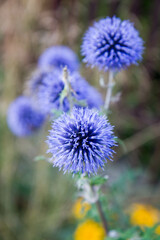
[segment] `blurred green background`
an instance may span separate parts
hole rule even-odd
[[[44,155],[46,151],[46,144],[44,143],[49,126],[45,126],[41,132],[29,139],[19,139],[12,135],[6,124],[6,114],[9,103],[24,91],[24,87],[31,73],[35,69],[37,60],[44,49],[52,45],[69,45],[80,57],[80,48],[83,34],[93,21],[103,17],[116,15],[122,19],[130,19],[134,23],[145,43],[144,61],[138,66],[131,66],[128,70],[120,72],[116,77],[115,93],[121,92],[120,101],[112,104],[112,113],[108,116],[115,129],[116,135],[125,142],[119,145],[114,163],[109,163],[105,169],[112,182],[131,171],[135,172],[140,168],[140,173],[133,178],[132,188],[128,187],[125,192],[126,196],[125,201],[129,204],[135,199],[146,201],[160,207],[160,192],[159,188],[160,172],[160,13],[160,0],[154,0],[36,0],[0,0],[0,6],[0,111],[0,236],[1,240],[58,240],[71,239],[76,224],[71,215],[71,210],[75,194],[74,178],[63,174],[44,161],[33,161],[37,155]],[[99,71],[84,67],[82,63],[81,72],[86,79],[104,93],[98,85]],[[122,181],[119,187],[120,193],[125,186]]]

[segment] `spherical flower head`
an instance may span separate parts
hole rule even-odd
[[[64,85],[62,72],[57,69],[54,70],[45,76],[41,85],[39,88],[38,93],[38,102],[41,107],[42,110],[46,113],[51,113],[53,109],[61,110],[65,112],[69,111],[69,102],[66,96],[63,100],[62,102],[61,99],[61,94],[64,89]]]
[[[61,110],[65,112],[69,112],[70,106],[69,101],[66,95],[62,101],[61,96],[61,94],[64,89],[65,85],[63,79],[63,72],[57,69],[55,69],[47,75],[43,80],[38,92],[38,99],[39,103],[44,111],[50,113],[51,113],[53,109],[56,109]],[[79,101],[84,101],[89,108],[94,108],[92,107],[99,108],[103,103],[102,97],[100,94],[95,88],[91,87],[87,81],[80,76],[81,75],[76,72],[69,74],[69,81],[72,89],[71,90],[72,97],[76,100],[74,103],[76,105],[81,105],[77,103],[81,102]]]
[[[53,123],[47,142],[49,147],[48,153],[52,153],[51,162],[53,162],[53,166],[59,167],[60,170],[63,169],[64,173],[68,171],[74,174],[79,172],[84,173],[90,175],[91,173],[96,174],[99,168],[99,167],[104,168],[104,163],[107,162],[107,159],[111,160],[113,151],[112,147],[116,145],[114,139],[113,131],[113,127],[110,125],[105,116],[99,115],[97,111],[86,108],[77,108],[75,107],[71,113],[71,115],[65,113],[58,119]]]
[[[137,203],[132,206],[130,214],[130,221],[132,225],[139,226],[143,228],[144,227],[152,227],[157,223],[160,221],[160,214],[158,210],[151,206],[150,205],[140,204]]]
[[[93,67],[97,67],[101,70],[120,70],[125,68],[132,64],[137,64],[137,60],[138,61],[142,59],[143,47],[143,40],[139,37],[139,33],[134,27],[132,23],[128,20],[121,21],[120,19],[114,16],[113,18],[107,17],[97,22],[95,22],[93,26],[89,28],[84,37],[83,40],[81,52],[84,57],[84,61]]]
[[[77,56],[69,47],[65,46],[52,46],[44,51],[40,57],[38,61],[38,64],[39,68],[45,68],[52,67],[61,68],[61,69],[66,66],[71,72],[74,71],[78,70],[79,66],[79,61]]]
[[[89,203],[85,202],[83,198],[78,198],[76,202],[74,204],[72,210],[73,216],[77,219],[82,219],[84,216],[85,218],[85,216],[91,207],[91,205]]]
[[[42,125],[44,122],[44,115],[37,110],[34,106],[30,99],[26,97],[22,96],[21,96],[14,100],[9,107],[8,112],[7,119],[8,125],[13,134],[14,134],[19,137],[25,137],[32,134],[38,130]]]
[[[27,90],[29,90],[29,93],[34,94],[38,91],[38,89],[42,84],[43,86],[43,79],[53,70],[49,69],[45,68],[47,69],[39,69],[34,72],[33,73],[30,78],[27,82]]]
[[[106,235],[105,236],[105,231],[103,227],[98,223],[91,219],[89,219],[84,222],[78,225],[78,226],[74,234],[74,240],[86,240],[90,239],[95,240],[104,240]]]
[[[40,105],[44,112],[50,113],[53,109],[60,109],[65,112],[67,112],[69,109],[69,103],[66,97],[63,100],[63,102],[61,102],[61,94],[64,89],[64,83],[62,79],[62,72],[61,72],[57,69],[55,69],[55,70],[46,75],[40,87],[39,86],[38,97],[38,101]]]

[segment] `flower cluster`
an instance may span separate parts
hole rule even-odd
[[[80,172],[90,174],[96,174],[99,168],[104,168],[104,162],[112,158],[113,148],[116,144],[114,139],[113,128],[109,123],[105,116],[102,116],[97,112],[92,109],[95,108],[99,109],[103,104],[103,100],[100,93],[85,80],[77,71],[79,68],[79,61],[77,55],[69,48],[65,46],[52,46],[43,52],[38,61],[38,71],[32,77],[30,81],[30,91],[34,98],[29,99],[25,97],[21,97],[11,104],[8,114],[8,124],[11,130],[19,136],[26,136],[30,134],[40,127],[44,121],[44,115],[51,114],[54,109],[64,111],[63,115],[52,124],[52,128],[47,141],[49,148],[48,152],[52,154],[51,160],[54,166],[61,168],[65,171],[75,173]],[[115,70],[119,70],[135,63],[142,58],[143,46],[143,42],[133,24],[128,21],[123,21],[115,17],[111,18],[107,17],[94,24],[85,34],[82,46],[82,53],[84,57],[84,61],[92,66],[96,66],[102,69],[106,70],[110,69]],[[36,100],[43,114],[38,112],[31,104],[31,99]],[[67,84],[65,83],[62,68],[68,68],[69,76],[68,74]],[[69,92],[65,91],[69,86]],[[67,115],[68,110],[72,113]],[[72,105],[74,108],[72,112]]]
[[[104,162],[107,162],[107,159],[111,160],[113,151],[112,147],[116,146],[113,133],[113,127],[110,125],[105,116],[100,116],[96,111],[85,108],[74,108],[71,115],[64,114],[52,124],[52,129],[49,136],[47,141],[49,148],[48,152],[52,154],[51,161],[53,165],[59,167],[59,170],[63,168],[64,172],[68,171],[74,173],[80,172],[89,174],[93,173],[94,174],[98,172],[99,167],[104,168]]]
[[[77,55],[69,48],[65,46],[53,46],[45,50],[39,58],[36,71],[32,76],[28,84],[30,96],[21,96],[12,102],[8,110],[8,114],[7,119],[10,130],[16,135],[20,137],[25,137],[32,134],[41,128],[47,117],[54,114],[63,112],[59,118],[55,120],[56,114],[47,138],[48,149],[47,153],[51,155],[49,161],[65,173],[68,172],[79,177],[77,183],[80,190],[79,196],[81,196],[73,207],[73,214],[77,219],[81,219],[87,214],[91,213],[91,204],[96,203],[104,226],[103,228],[99,223],[89,219],[79,225],[75,232],[74,240],[104,240],[107,232],[107,238],[118,236],[116,231],[111,231],[109,236],[108,227],[105,217],[101,208],[99,192],[100,186],[106,181],[106,177],[95,177],[89,180],[88,176],[97,174],[100,169],[104,170],[105,164],[108,160],[112,161],[115,146],[117,145],[113,131],[113,127],[109,122],[103,111],[108,112],[109,105],[112,99],[112,89],[113,85],[112,80],[116,72],[126,68],[132,64],[137,64],[142,58],[143,48],[143,41],[131,22],[127,20],[122,21],[115,16],[111,18],[107,17],[97,22],[87,31],[83,39],[81,52],[84,57],[83,61],[92,66],[100,69],[106,71],[110,70],[108,84],[103,83],[108,89],[104,106],[102,107],[104,102],[101,94],[82,77],[78,72],[80,65]],[[142,230],[145,227],[152,227],[159,222],[159,213],[153,208],[141,205],[135,205],[131,214],[130,219],[131,224],[140,226]],[[155,230],[158,234],[160,228],[159,227]],[[101,107],[102,112],[99,111]]]
[[[8,114],[7,119],[8,125],[11,131],[16,135],[20,137],[24,137],[30,135],[36,131],[41,127],[43,123],[45,118],[43,114],[38,111],[34,106],[30,99],[26,97],[22,96],[21,96],[16,99],[16,100],[12,102],[8,110]]]
[[[8,124],[10,129],[18,136],[27,136],[34,132],[33,130],[40,128],[41,124],[39,118],[34,115],[34,112],[39,113],[36,107],[36,111],[34,107],[38,105],[38,109],[43,110],[43,116],[40,112],[39,115],[43,117],[54,110],[54,109],[59,110],[66,112],[70,111],[70,101],[67,93],[63,98],[62,95],[64,92],[66,86],[63,77],[63,72],[61,68],[65,66],[69,69],[69,82],[71,89],[71,93],[72,97],[73,105],[78,106],[87,106],[90,108],[100,108],[103,104],[103,100],[101,94],[93,87],[83,78],[81,77],[79,73],[75,71],[79,68],[79,63],[78,59],[76,55],[70,48],[63,46],[57,46],[48,48],[40,57],[38,63],[39,68],[34,72],[28,82],[27,87],[29,95],[28,97],[20,97],[19,100],[15,100],[11,105],[8,112]],[[30,123],[30,127],[26,124],[24,124],[23,115],[24,117],[24,110],[29,104],[31,110],[32,108],[32,113],[29,113],[29,110],[26,110],[26,114],[24,118],[26,119],[26,115],[30,116],[31,114],[30,120],[34,124]],[[17,127],[17,122],[21,123]],[[20,130],[21,126],[23,128]]]
[[[100,69],[109,70],[109,69],[114,70],[119,70],[127,67],[132,64],[136,64],[138,60],[142,60],[143,46],[143,42],[139,35],[138,31],[134,27],[132,23],[128,20],[121,21],[120,19],[114,16],[113,18],[108,17],[99,21],[94,23],[94,26],[90,27],[86,33],[83,39],[82,50],[82,54],[85,58],[84,57],[84,61],[93,67],[96,66]]]

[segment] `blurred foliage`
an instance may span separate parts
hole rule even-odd
[[[73,202],[72,196],[74,192],[74,179],[57,171],[48,163],[42,160],[34,161],[36,155],[44,155],[46,151],[45,136],[49,126],[45,126],[41,133],[29,139],[17,139],[9,132],[6,122],[6,114],[9,103],[17,96],[23,93],[25,83],[36,66],[37,58],[46,47],[57,44],[67,45],[77,52],[80,58],[80,46],[84,32],[93,21],[102,17],[116,15],[124,19],[129,18],[140,32],[145,44],[144,60],[138,67],[133,66],[117,75],[115,93],[121,91],[120,101],[112,104],[112,114],[108,117],[115,126],[116,135],[124,141],[127,151],[120,147],[115,158],[120,160],[108,164],[107,173],[110,177],[111,193],[105,188],[103,193],[108,194],[108,198],[101,201],[107,201],[104,205],[113,209],[118,216],[121,229],[127,226],[127,219],[123,216],[122,206],[130,205],[133,200],[139,200],[159,205],[160,195],[157,189],[160,177],[160,117],[159,113],[160,79],[160,70],[159,66],[160,58],[160,0],[99,0],[22,0],[1,0],[0,5],[0,19],[1,24],[0,35],[0,140],[0,239],[5,240],[23,239],[38,240],[44,239],[65,240],[71,239],[75,226],[75,222],[70,216],[71,207]],[[86,68],[82,63],[81,71],[88,81],[98,87],[99,74],[97,70]],[[129,181],[128,176],[128,168],[141,169],[141,174]],[[119,179],[120,175],[125,178],[124,182]],[[129,182],[133,182],[130,186],[126,186]],[[112,179],[118,180],[117,185]],[[110,219],[111,227],[114,221]]]

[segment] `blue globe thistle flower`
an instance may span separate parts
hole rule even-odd
[[[41,85],[39,88],[37,96],[38,100],[38,102],[41,108],[45,113],[49,113],[54,109],[61,110],[65,112],[69,111],[69,102],[66,96],[61,104],[61,94],[64,88],[64,83],[62,79],[62,72],[61,72],[57,69],[55,69],[55,70],[46,75],[46,76],[43,80]]]
[[[40,128],[44,122],[44,115],[37,110],[33,105],[33,104],[30,99],[24,96],[20,96],[10,104],[8,111],[7,119],[8,125],[13,134],[20,137],[25,137],[32,134]]]
[[[85,58],[84,57],[84,61],[93,67],[97,66],[100,70],[104,69],[106,71],[110,69],[115,70],[120,70],[127,67],[132,64],[137,64],[137,60],[138,61],[142,59],[143,47],[143,40],[139,37],[139,33],[134,27],[132,23],[128,20],[121,21],[120,19],[114,16],[113,18],[107,17],[97,22],[95,22],[93,26],[89,28],[84,37],[81,50],[82,54]]]
[[[59,69],[55,69],[46,76],[43,80],[43,84],[39,87],[38,96],[38,100],[39,104],[46,113],[52,112],[51,111],[51,110],[56,109],[63,110],[61,111],[68,112],[70,108],[70,106],[69,101],[67,97],[64,98],[62,102],[61,101],[61,94],[64,89],[63,74],[63,72],[58,70]],[[78,106],[80,101],[84,101],[89,108],[99,108],[103,105],[103,101],[102,97],[98,91],[94,88],[84,79],[76,72],[69,74],[69,78],[72,90],[72,95],[75,100],[76,100],[74,104]]]
[[[38,61],[38,66],[41,68],[45,68],[52,67],[61,68],[61,69],[66,66],[71,72],[74,71],[78,70],[79,66],[79,61],[77,56],[69,47],[63,46],[52,46],[44,51],[40,57]]]
[[[43,86],[43,80],[48,74],[49,73],[51,72],[51,69],[39,69],[34,72],[33,73],[30,78],[27,82],[27,90],[29,90],[29,93],[34,94],[38,91],[38,89],[42,84]]]
[[[96,174],[99,168],[99,167],[104,168],[104,164],[107,160],[112,160],[113,148],[116,144],[114,140],[113,127],[109,123],[105,116],[100,116],[97,111],[86,108],[74,108],[70,115],[65,113],[58,119],[52,124],[52,128],[48,137],[47,141],[49,148],[47,152],[52,154],[51,162],[53,162],[53,166],[59,167],[60,171],[62,168],[64,172],[78,173],[76,172],[87,173],[89,176],[91,173]]]

